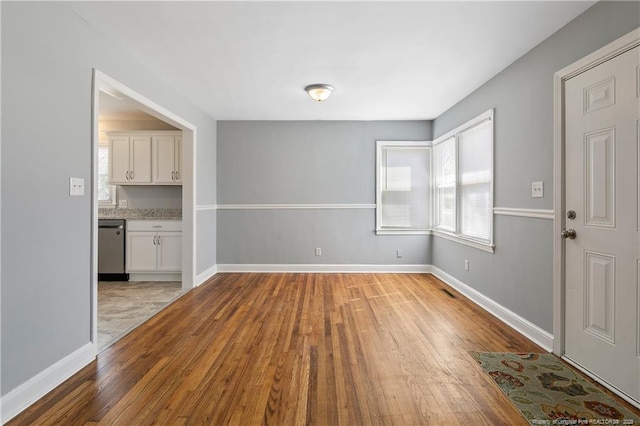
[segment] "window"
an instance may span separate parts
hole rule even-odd
[[[467,242],[475,246],[485,247],[492,251],[493,239],[493,110],[490,110],[434,141],[434,170],[435,214],[434,229],[442,235]]]
[[[430,142],[377,141],[377,195],[376,234],[409,234],[428,233],[430,228],[430,185],[431,153]]]
[[[116,191],[114,186],[109,184],[109,152],[108,145],[98,145],[98,199],[99,207],[115,207],[116,203],[115,196]]]

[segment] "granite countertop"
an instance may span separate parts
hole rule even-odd
[[[99,208],[98,213],[98,219],[115,219],[138,220],[182,220],[182,209],[168,209],[158,208],[146,209],[124,208]]]

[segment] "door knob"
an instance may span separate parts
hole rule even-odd
[[[574,239],[576,238],[576,234],[575,230],[571,229],[563,229],[561,232],[561,237],[567,239]]]

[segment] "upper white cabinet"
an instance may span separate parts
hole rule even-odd
[[[182,149],[182,140],[181,136],[173,135],[165,135],[161,136],[152,136],[153,174],[153,182],[165,184],[177,184],[182,182],[181,171]]]
[[[109,175],[111,184],[120,185],[180,185],[182,181],[182,142],[181,131],[130,131],[128,132],[109,132]]]
[[[147,184],[152,182],[151,149],[151,137],[142,135],[118,135],[110,138],[110,150],[109,154],[110,162],[110,182],[113,184]]]

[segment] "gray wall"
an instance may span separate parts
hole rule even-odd
[[[376,140],[431,140],[431,123],[427,121],[405,121],[357,122],[351,121],[247,122],[219,121],[218,126],[218,204],[375,204],[375,162]],[[375,209],[347,209],[343,210],[218,210],[218,264],[229,264],[427,264],[431,262],[430,236],[375,236]],[[404,258],[396,258],[397,248],[404,249]],[[322,257],[315,256],[315,247],[322,247]]]
[[[553,209],[553,73],[640,26],[640,2],[599,2],[434,121],[433,134],[435,138],[490,108],[495,108],[495,207]],[[495,216],[495,254],[487,255],[441,238],[433,238],[433,264],[547,331],[552,332],[552,220]],[[531,198],[531,181],[541,181],[545,183],[544,198]],[[464,272],[464,259],[471,259],[470,272]]]
[[[133,58],[114,46],[66,8],[65,3],[2,3],[2,155],[1,174],[2,219],[1,384],[3,396],[90,341],[90,256],[91,196],[68,197],[68,180],[70,176],[83,177],[87,183],[91,182],[91,143],[92,68],[95,67],[197,126],[198,130],[197,183],[197,202],[215,204],[215,120],[196,108]],[[203,241],[210,236],[197,236],[198,270],[204,270],[215,264],[215,241]],[[199,223],[203,218],[197,215],[197,224],[202,228],[215,228],[215,223]],[[205,216],[206,220],[215,221],[215,216]]]

